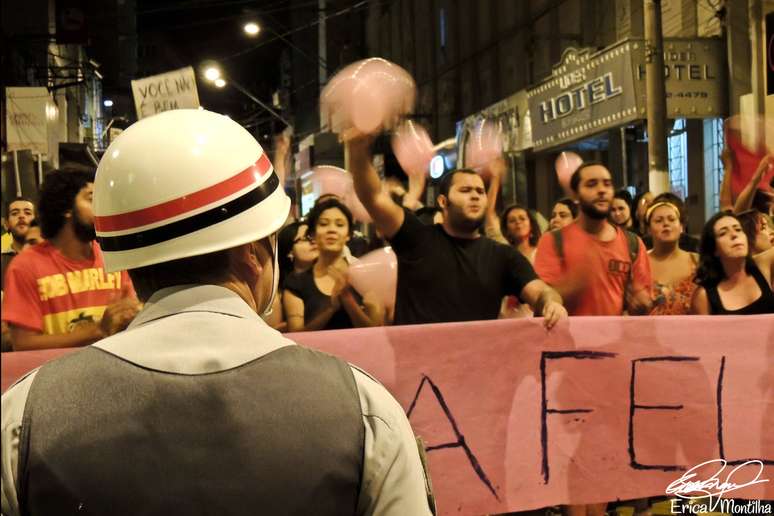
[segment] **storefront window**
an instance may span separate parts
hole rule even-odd
[[[719,118],[712,118],[703,120],[704,163],[705,205],[705,219],[709,218],[720,209],[720,186],[723,179],[723,165],[720,157],[722,152],[724,143],[723,124],[723,119]]]
[[[688,193],[687,138],[685,119],[675,119],[674,127],[668,139],[668,148],[669,170],[671,189],[672,192],[678,195],[683,199],[687,199]]]

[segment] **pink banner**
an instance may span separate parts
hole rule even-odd
[[[548,333],[537,319],[411,326],[295,334],[291,338],[302,344],[333,353],[373,373],[396,397],[406,410],[416,434],[422,436],[428,447],[430,470],[441,514],[477,514],[529,509],[559,504],[623,500],[697,490],[700,486],[689,482],[702,482],[702,488],[727,498],[774,499],[774,339],[774,316],[720,317],[574,317]],[[3,354],[2,390],[20,375],[63,351]]]

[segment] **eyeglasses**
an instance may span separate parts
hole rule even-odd
[[[311,242],[315,239],[310,235],[306,235],[303,237],[299,237],[294,239],[293,241],[293,245],[297,244],[298,243],[306,241],[307,242]]]

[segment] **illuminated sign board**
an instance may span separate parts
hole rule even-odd
[[[589,49],[567,49],[549,78],[527,91],[534,147],[538,150],[554,147],[581,139],[646,117],[645,49],[643,40],[628,39],[596,52]],[[725,83],[722,77],[724,50],[722,40],[715,38],[664,39],[664,67],[667,101],[667,115],[671,118],[701,118],[720,117],[726,114]]]

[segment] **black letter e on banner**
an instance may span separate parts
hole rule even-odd
[[[630,386],[630,404],[628,434],[628,450],[630,458],[630,466],[635,469],[644,470],[681,471],[687,470],[685,467],[677,465],[647,465],[638,463],[636,459],[634,440],[634,430],[633,426],[635,410],[682,410],[684,405],[640,405],[635,402],[635,388],[636,368],[637,362],[651,362],[668,361],[672,362],[693,361],[698,361],[699,357],[679,356],[662,356],[660,357],[650,357],[632,360]]]

